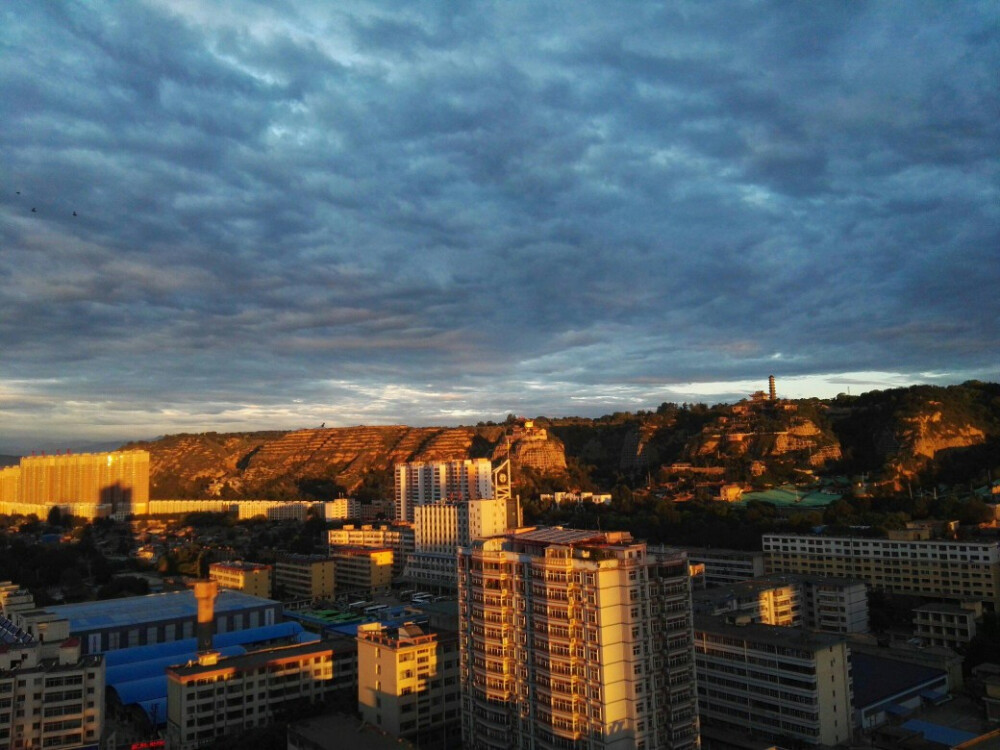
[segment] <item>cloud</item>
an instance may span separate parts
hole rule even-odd
[[[597,2],[573,6],[429,3],[390,9],[379,3],[271,3],[157,2],[34,3],[2,11],[0,154],[6,173],[0,203],[0,393],[20,392],[0,405],[8,436],[132,436],[230,424],[246,429],[366,420],[423,424],[527,413],[586,413],[654,406],[682,384],[695,397],[701,384],[758,382],[771,372],[818,386],[849,372],[891,372],[902,383],[936,372],[945,383],[970,375],[994,380],[998,371],[1000,213],[996,71],[1000,60],[996,7],[988,2],[943,6],[636,3],[626,15]]]

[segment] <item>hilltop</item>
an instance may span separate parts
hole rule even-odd
[[[152,497],[327,497],[346,492],[362,498],[383,496],[392,489],[392,465],[398,462],[510,456],[525,493],[558,489],[606,489],[621,483],[659,484],[680,466],[715,467],[724,480],[763,485],[823,474],[862,474],[891,490],[940,482],[984,482],[987,472],[1000,473],[1000,384],[972,382],[950,387],[916,386],[831,399],[773,400],[760,393],[733,405],[662,404],[654,411],[622,412],[599,418],[508,419],[505,423],[450,427],[366,426],[311,429],[281,432],[179,434],[124,446],[150,450]]]

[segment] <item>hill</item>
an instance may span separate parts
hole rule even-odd
[[[505,423],[452,427],[364,426],[275,432],[180,434],[126,446],[151,451],[151,495],[155,498],[207,497],[328,498],[343,492],[363,498],[390,495],[393,463],[483,457],[497,459],[510,454],[524,494],[555,489],[607,489],[620,483],[659,483],[677,464],[721,468],[726,481],[770,484],[822,473],[864,473],[897,489],[909,484],[980,481],[990,469],[1000,476],[1000,385],[972,382],[950,387],[917,386],[833,399],[770,400],[759,394],[733,405],[663,404],[655,411],[622,412],[600,418],[508,419]]]

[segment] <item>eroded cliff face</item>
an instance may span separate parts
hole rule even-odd
[[[887,453],[887,468],[899,486],[917,475],[942,451],[979,445],[986,441],[987,435],[981,428],[968,424],[957,424],[944,418],[942,411],[934,410],[927,413],[900,418],[892,434]],[[930,407],[941,405],[933,402]]]
[[[904,420],[904,425],[898,434],[899,443],[915,457],[933,458],[937,452],[945,449],[966,447],[982,443],[986,436],[982,430],[970,425],[957,426],[949,425],[942,420],[942,413],[937,411],[930,414]]]
[[[519,464],[547,472],[566,469],[565,451],[560,440],[544,435],[506,435],[502,427],[415,428],[404,426],[359,427],[311,429],[280,433],[213,434],[173,436],[139,446],[151,452],[151,494],[155,497],[183,497],[228,495],[247,497],[284,496],[338,491],[353,492],[370,472],[388,472],[398,462],[448,460],[499,455],[508,449]]]

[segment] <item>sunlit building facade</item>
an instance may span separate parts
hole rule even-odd
[[[692,630],[691,594],[686,556],[681,550],[649,548],[623,532],[607,533],[556,528],[527,528],[460,547],[458,558],[459,608],[464,747],[482,749],[520,748],[538,750],[561,748],[615,749],[696,748],[699,742]]]
[[[414,508],[420,505],[446,501],[462,501],[472,499],[489,499],[494,497],[493,486],[493,467],[488,458],[446,461],[401,463],[395,466],[395,486],[396,520],[414,521]]]
[[[63,454],[22,457],[18,466],[0,470],[0,514],[34,514],[44,519],[54,506],[62,512],[90,520],[100,517],[138,515],[147,513],[149,498],[149,453],[140,449],[107,453]]]
[[[226,588],[241,591],[252,596],[270,598],[272,593],[272,567],[268,565],[238,561],[212,563],[209,568],[209,578],[217,582],[221,588]]]
[[[398,738],[416,741],[429,735],[440,740],[452,740],[447,746],[457,745],[460,728],[459,652],[457,634],[443,631],[434,631],[413,623],[406,623],[398,627],[386,627],[377,623],[358,626],[358,708],[365,721]]]
[[[812,535],[768,533],[761,538],[767,571],[773,573],[792,573],[861,579],[873,588],[894,593],[946,599],[973,599],[987,602],[996,610],[1000,605],[1000,546],[995,542],[949,541],[908,541],[854,537],[832,537]]]
[[[167,668],[167,745],[173,750],[190,750],[209,745],[226,735],[272,724],[283,707],[293,703],[319,703],[340,686],[334,675],[334,646],[324,640],[310,643],[279,647],[222,659],[216,652],[201,655],[197,664]]]

